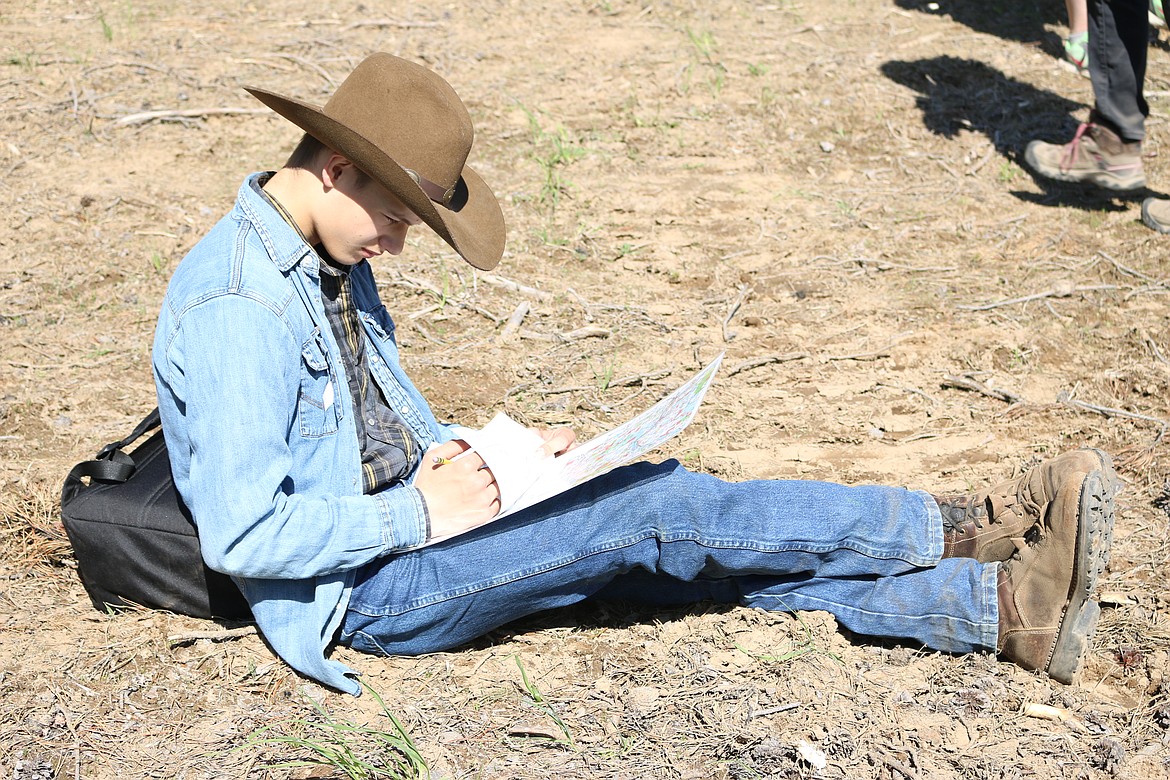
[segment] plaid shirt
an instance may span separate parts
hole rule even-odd
[[[329,263],[322,254],[321,271],[321,288],[323,304],[333,332],[340,349],[353,403],[358,440],[361,445],[364,491],[370,494],[408,476],[420,457],[420,449],[411,432],[394,410],[386,403],[380,390],[372,381],[367,361],[365,338],[351,296],[348,272]]]
[[[379,388],[372,381],[367,360],[365,340],[356,309],[352,303],[348,270],[331,263],[323,247],[317,245],[316,250],[321,259],[320,274],[322,300],[329,323],[339,347],[352,401],[358,440],[361,450],[364,493],[373,493],[403,479],[410,474],[420,457],[420,448],[409,428],[386,402]],[[285,221],[300,232],[294,220],[277,200],[261,189],[261,193]],[[268,182],[265,178],[260,183],[261,188]]]

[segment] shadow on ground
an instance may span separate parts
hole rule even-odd
[[[1046,25],[1053,24],[1067,26],[1067,13],[1062,0],[1046,0],[1018,3],[1004,0],[896,0],[896,5],[904,9],[936,16],[946,16],[976,31],[996,36],[1005,40],[1039,43],[1042,50],[1057,58],[1063,58],[1063,49],[1060,34],[1047,30]]]
[[[916,104],[921,111],[924,125],[931,132],[949,139],[965,130],[985,135],[999,154],[1012,160],[1030,174],[1042,193],[1018,191],[1013,193],[1018,199],[1047,206],[1071,207],[1094,211],[1127,209],[1128,203],[1157,193],[1145,190],[1122,194],[1106,193],[1093,187],[1049,181],[1033,174],[1024,163],[1024,149],[1032,139],[1062,143],[1072,138],[1078,125],[1074,112],[1085,113],[1086,105],[1015,79],[982,62],[949,56],[911,61],[890,60],[881,66],[882,73],[891,80],[918,93]]]

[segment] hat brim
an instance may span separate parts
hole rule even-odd
[[[399,199],[467,262],[480,270],[491,270],[499,263],[505,246],[506,230],[501,208],[491,189],[469,165],[463,168],[460,184],[467,194],[454,209],[431,200],[405,169],[373,143],[357,132],[327,115],[318,107],[259,88],[244,87],[250,94],[324,144],[345,157]]]

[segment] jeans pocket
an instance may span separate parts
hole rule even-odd
[[[323,337],[319,329],[315,329],[310,337],[302,346],[302,362],[300,395],[298,405],[298,415],[301,436],[315,438],[335,433],[338,429],[340,399],[337,395],[340,391],[328,361]]]

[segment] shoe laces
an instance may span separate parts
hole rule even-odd
[[[1064,146],[1065,151],[1060,162],[1060,169],[1063,171],[1070,171],[1080,154],[1080,148],[1081,142],[1086,133],[1093,129],[1095,125],[1091,123],[1082,123],[1079,126],[1072,140]]]
[[[949,531],[953,533],[958,533],[962,530],[960,526],[968,521],[972,521],[976,528],[980,529],[985,528],[977,513],[971,511],[971,507],[978,503],[974,496],[953,496],[942,500],[950,507],[961,508],[963,512],[962,516],[956,519],[950,512],[946,511],[946,506],[941,513],[944,531]]]

